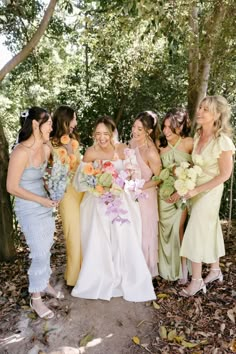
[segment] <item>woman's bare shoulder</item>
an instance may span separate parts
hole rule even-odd
[[[96,160],[97,158],[98,153],[95,148],[95,146],[91,146],[87,148],[83,157],[83,161],[86,162],[91,162]]]
[[[191,154],[191,153],[193,149],[193,138],[191,137],[187,137],[183,139],[182,140],[183,146],[184,146],[187,152]]]

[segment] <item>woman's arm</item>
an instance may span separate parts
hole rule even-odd
[[[219,175],[215,177],[211,180],[210,181],[196,187],[191,191],[188,192],[185,196],[186,199],[192,198],[198,194],[214,188],[223,183],[229,179],[232,172],[233,163],[232,156],[232,151],[230,150],[228,151],[222,151],[222,152],[218,160],[219,168]]]
[[[84,162],[91,162],[95,161],[97,157],[96,155],[97,155],[95,150],[93,146],[90,147],[86,150],[82,160]]]
[[[161,161],[160,156],[156,148],[155,146],[155,148],[151,148],[148,153],[148,162],[149,166],[153,173],[153,175],[159,176],[161,169]],[[160,181],[153,181],[151,180],[147,182],[146,181],[143,187],[143,190],[153,187],[154,187],[160,184]]]
[[[14,150],[11,155],[8,168],[7,183],[7,191],[11,194],[20,198],[27,200],[33,201],[45,206],[46,207],[52,207],[55,203],[49,199],[38,195],[26,190],[20,186],[20,180],[25,168],[26,168],[28,160],[28,153],[19,147]]]

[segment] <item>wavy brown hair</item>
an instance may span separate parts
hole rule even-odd
[[[52,145],[54,146],[58,146],[62,145],[60,141],[61,137],[64,135],[69,135],[70,137],[79,141],[79,136],[77,132],[73,131],[71,135],[69,128],[70,123],[73,119],[74,118],[75,110],[69,106],[63,105],[59,107],[58,107],[54,113],[52,118],[53,124],[52,129],[53,129],[50,135],[51,137]]]

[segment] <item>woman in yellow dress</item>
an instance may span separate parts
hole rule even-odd
[[[229,125],[230,113],[230,108],[225,98],[221,96],[207,96],[201,102],[197,112],[197,121],[198,127],[194,139],[194,146],[192,156],[193,161],[195,165],[199,165],[202,169],[202,173],[197,180],[197,186],[185,195],[186,199],[192,198],[192,208],[190,218],[184,236],[180,254],[183,257],[187,257],[192,262],[192,279],[188,287],[180,292],[180,295],[186,297],[192,296],[201,290],[206,291],[206,284],[218,280],[223,281],[223,276],[220,267],[219,258],[225,254],[224,241],[219,219],[219,212],[223,188],[223,183],[230,177],[232,170],[232,155],[235,150],[234,144],[229,136],[231,130]],[[210,264],[210,272],[204,280],[202,278],[202,262]]]
[[[64,235],[66,243],[66,252],[67,260],[65,274],[64,276],[68,286],[75,286],[80,271],[82,259],[81,251],[80,228],[80,205],[83,195],[83,193],[76,191],[72,185],[73,176],[80,162],[80,153],[79,148],[78,135],[75,130],[77,123],[75,111],[71,107],[65,106],[59,106],[53,114],[53,130],[51,136],[51,142],[53,147],[54,153],[57,153],[61,159],[65,159],[70,165],[70,181],[65,194],[59,206],[59,211],[61,216]]]

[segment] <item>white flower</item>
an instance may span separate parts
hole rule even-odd
[[[191,180],[196,181],[197,175],[197,171],[193,168],[191,168],[187,170],[187,175]]]
[[[186,172],[182,166],[178,167],[175,169],[175,175],[180,179],[185,180],[187,176],[186,173]]]
[[[180,166],[184,169],[188,168],[190,165],[191,164],[185,161],[183,162],[181,162]]]
[[[180,196],[184,196],[188,191],[188,189],[186,185],[186,182],[182,180],[176,180],[174,185],[176,190]]]
[[[188,190],[193,190],[194,189],[196,184],[195,183],[195,182],[191,180],[187,180],[186,182],[186,186]]]

